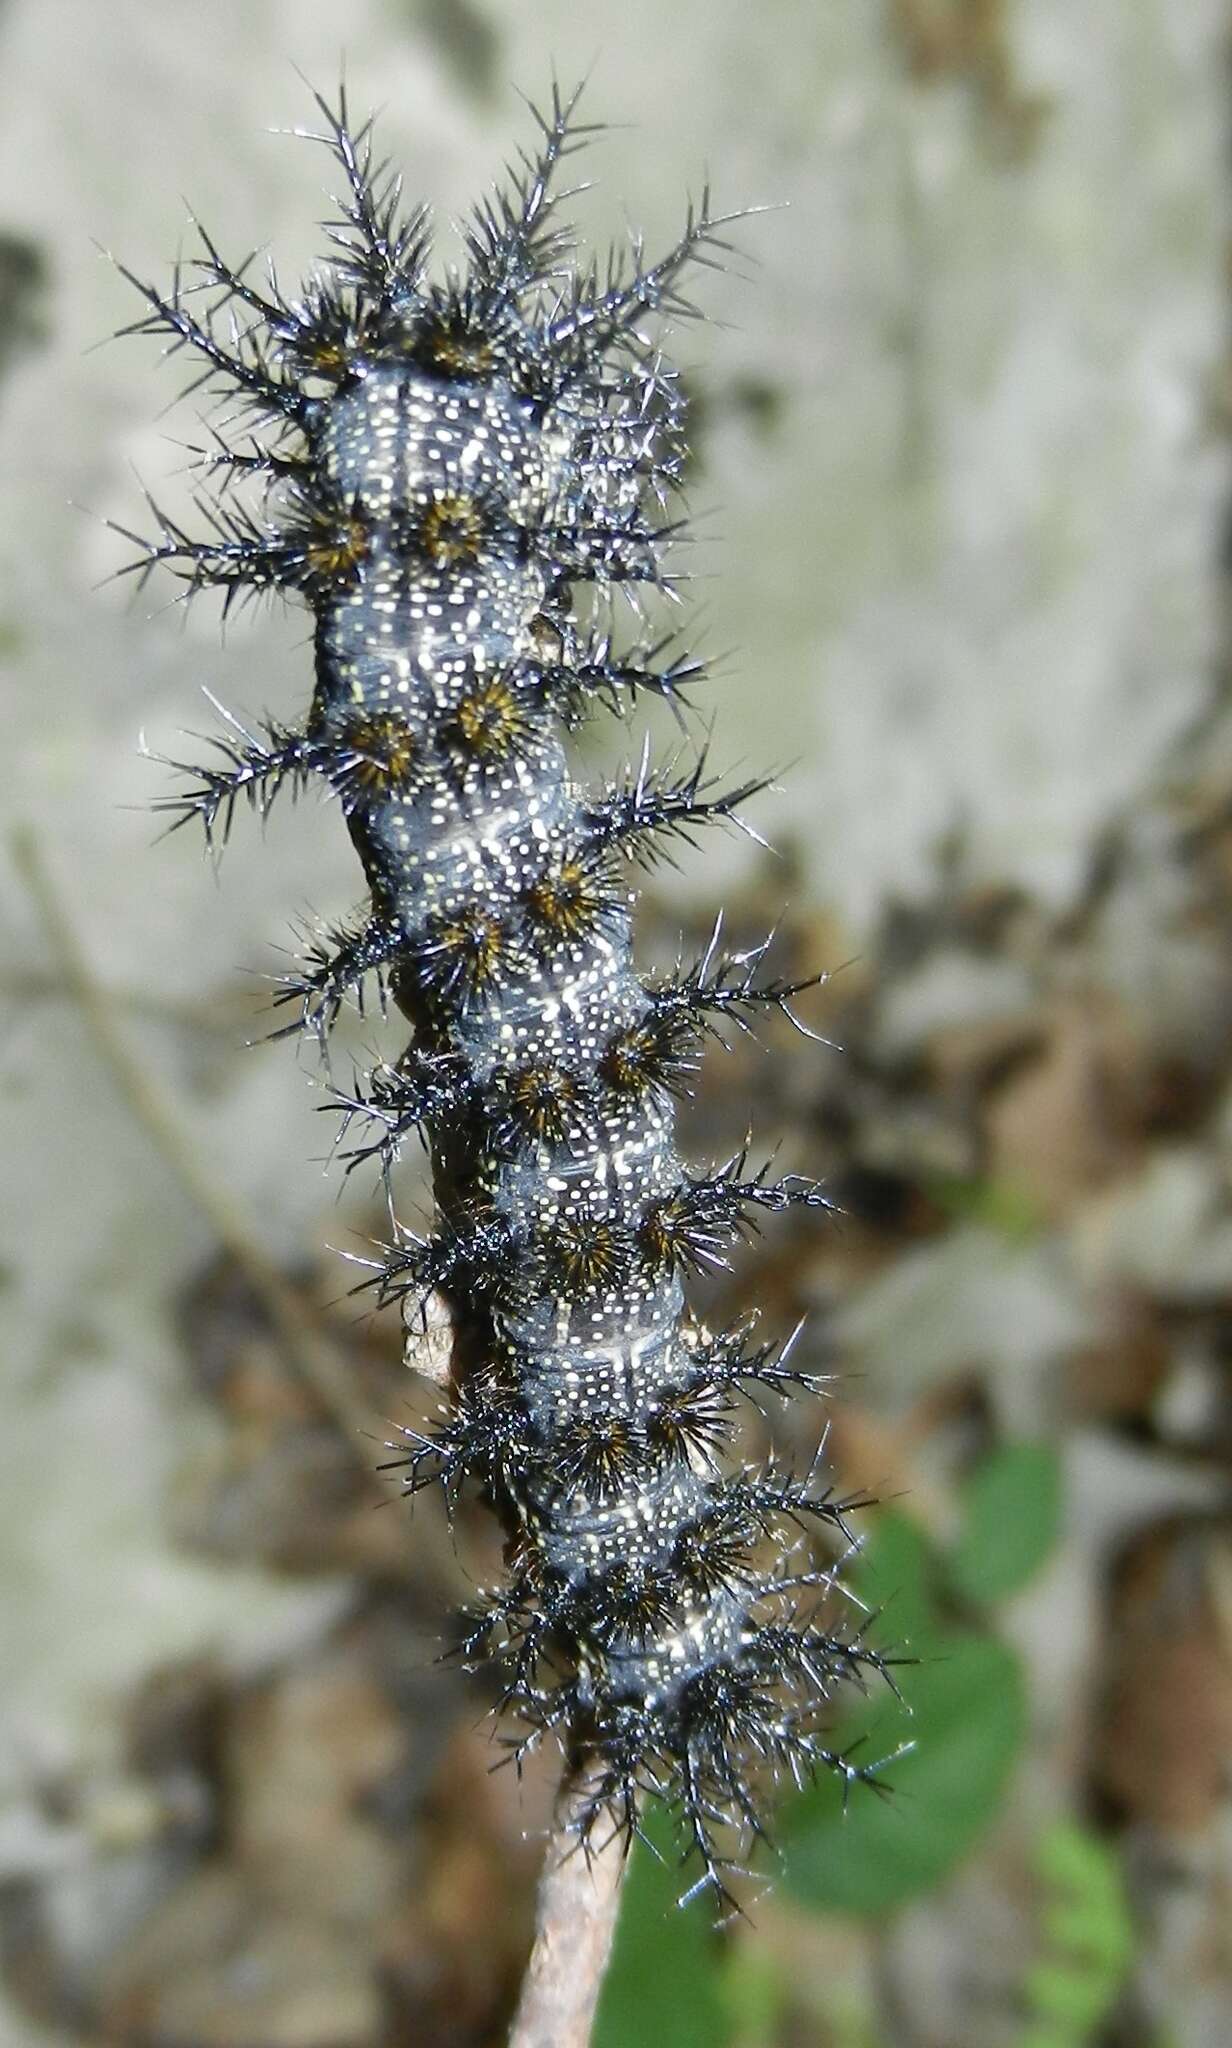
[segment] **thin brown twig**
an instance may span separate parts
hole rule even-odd
[[[243,1002],[227,996],[191,1001],[174,997],[164,998],[148,992],[112,984],[105,990],[116,1011],[149,1018],[183,1032],[211,1038],[225,1038],[232,1034]],[[76,1000],[76,993],[63,970],[6,967],[0,975],[0,996],[16,1004],[52,1003]]]
[[[628,1860],[628,1838],[614,1824],[610,1837],[588,1850],[580,1846],[576,1823],[578,1809],[585,1801],[585,1785],[576,1781],[562,1790],[538,1892],[534,1942],[509,2040],[509,2048],[587,2048],[616,1927],[623,1879]]]
[[[378,1475],[379,1445],[391,1446],[391,1424],[357,1391],[347,1359],[262,1246],[256,1226],[240,1202],[210,1172],[170,1094],[130,1046],[113,994],[97,979],[44,858],[34,830],[26,824],[12,832],[10,843],[14,864],[29,893],[63,984],[78,1004],[89,1033],[136,1117],[245,1277],[279,1337],[287,1365],[338,1430],[375,1506],[385,1506],[392,1496]],[[456,1596],[459,1570],[451,1533],[442,1514],[425,1501],[417,1518],[414,1557],[415,1574]],[[405,1363],[442,1389],[448,1387],[452,1328],[443,1299],[432,1297],[421,1343],[407,1342]]]
[[[287,1358],[321,1406],[336,1422],[370,1480],[375,1462],[371,1443],[385,1439],[386,1425],[358,1392],[337,1347],[321,1332],[311,1312],[264,1249],[248,1216],[227,1188],[209,1173],[168,1092],[134,1051],[119,1020],[113,998],[97,979],[30,826],[21,826],[10,836],[13,861],[30,895],[62,976],[126,1100],[251,1286],[282,1341]]]

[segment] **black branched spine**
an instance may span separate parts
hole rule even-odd
[[[584,1832],[612,1817],[631,1830],[646,1795],[670,1802],[718,1895],[758,1827],[758,1780],[833,1767],[851,1782],[875,1772],[826,1746],[831,1694],[887,1662],[834,1615],[849,1508],[812,1476],[740,1467],[730,1447],[741,1403],[813,1384],[745,1329],[710,1336],[688,1310],[686,1277],[721,1265],[763,1212],[827,1205],[817,1185],[732,1161],[696,1175],[681,1166],[672,1131],[707,1037],[789,1006],[809,983],[767,978],[760,953],[723,957],[718,934],[697,965],[656,986],[631,961],[629,883],[637,861],[669,854],[704,824],[730,818],[763,785],[715,786],[704,764],[639,768],[598,794],[574,787],[561,735],[597,702],[626,708],[641,695],[686,704],[705,667],[669,640],[619,649],[608,629],[576,618],[572,587],[674,594],[666,564],[683,453],[681,394],[656,339],[664,319],[690,318],[689,271],[721,262],[726,224],[704,194],[668,255],[578,266],[559,214],[554,175],[588,133],[555,90],[538,144],[466,226],[466,274],[428,279],[429,227],[340,104],[317,103],[343,184],[328,262],[295,298],[227,263],[207,236],[166,294],[134,281],[146,305],[137,327],[192,355],[245,421],[242,444],[217,439],[200,457],[212,484],[199,537],[162,513],[131,568],[142,578],[164,563],[193,591],[220,588],[226,607],[265,590],[299,594],[315,617],[316,694],[302,731],[229,722],[211,762],[163,809],[223,837],[241,801],[264,813],[279,789],[318,777],[338,798],[371,892],[365,918],[319,945],[280,991],[294,1022],[324,1037],[346,1000],[392,1002],[414,1028],[410,1049],[337,1093],[345,1161],[389,1164],[412,1133],[433,1157],[438,1220],[423,1239],[399,1230],[376,1285],[415,1314],[438,1287],[451,1301],[458,1335],[455,1398],[438,1430],[397,1445],[406,1487],[478,1485],[505,1526],[509,1575],[466,1621],[465,1653],[494,1659],[523,1744],[554,1733],[594,1790]],[[810,1532],[829,1540],[828,1556],[797,1555]],[[237,495],[248,478],[263,489],[255,506]]]

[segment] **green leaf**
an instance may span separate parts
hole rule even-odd
[[[1133,1955],[1133,1928],[1118,1860],[1110,1846],[1074,1821],[1064,1818],[1052,1822],[1041,1838],[1035,1858],[1046,1897],[1040,1917],[1045,1950],[1028,1973],[1023,1988],[1024,2001],[1040,2033],[1056,2032],[1073,2048],[1088,2040],[1114,2003]]]
[[[826,1772],[784,1812],[785,1884],[796,1896],[821,1909],[881,1915],[934,1888],[967,1854],[997,1812],[1025,1731],[1025,1694],[1020,1666],[1009,1648],[984,1636],[929,1636],[915,1645],[923,1661],[901,1675],[913,1710],[875,1695],[844,1719],[833,1746],[844,1749],[863,1736],[860,1760],[891,1754],[905,1741],[917,1746],[886,1772],[893,1794],[880,1799],[869,1787],[853,1786],[845,1812],[842,1783]]]
[[[949,1561],[949,1575],[956,1593],[980,1605],[998,1602],[1021,1588],[1039,1568],[1057,1540],[1061,1510],[1061,1476],[1058,1456],[1050,1446],[1023,1442],[1004,1446],[983,1459],[971,1478],[965,1492],[963,1529]]]
[[[1043,1928],[1051,1945],[1104,1955],[1117,1967],[1122,1967],[1133,1948],[1133,1931],[1119,1859],[1109,1843],[1070,1818],[1053,1820],[1040,1839],[1036,1860],[1041,1881],[1048,1893],[1056,1895],[1043,1914]]]
[[[894,1510],[879,1510],[849,1572],[845,1575],[860,1599],[881,1616],[876,1638],[882,1646],[891,1640],[916,1652],[921,1638],[934,1632],[936,1625],[934,1586],[935,1563],[921,1526],[907,1515]]]
[[[1039,1203],[1028,1190],[1012,1182],[937,1172],[924,1177],[925,1192],[945,1211],[961,1221],[971,1221],[996,1232],[1012,1244],[1026,1243],[1039,1236],[1045,1227],[1046,1217]]]
[[[635,1845],[625,1885],[613,1954],[601,1996],[591,2048],[722,2048],[732,2038],[708,1904],[704,1897],[683,1908],[676,1902],[691,1881],[691,1872],[681,1866],[679,1850],[668,1818],[657,1808],[647,1815],[647,1831],[659,1855],[640,1842]]]
[[[731,2031],[743,2048],[770,2048],[778,2040],[782,2018],[787,2008],[789,1992],[779,1960],[771,1953],[759,1949],[754,1943],[746,1941],[732,1945],[725,1956],[720,1973],[720,1994]]]
[[[1094,2027],[1105,2015],[1115,1995],[1115,1986],[1081,1968],[1057,1962],[1041,1961],[1028,1972],[1024,1986],[1024,1997],[1033,2017],[1062,2029],[1075,2044],[1085,2041]]]

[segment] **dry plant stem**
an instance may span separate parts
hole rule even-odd
[[[575,1785],[562,1795],[558,1819],[549,1844],[538,1894],[534,1943],[510,2037],[509,2048],[587,2048],[614,1935],[624,1874],[628,1862],[626,1837],[617,1829],[588,1857],[579,1846],[573,1811],[584,1806],[584,1789]]]
[[[168,1025],[179,1031],[213,1039],[232,1036],[237,1017],[242,1013],[239,1004],[226,998],[191,1002],[172,998],[164,999],[145,991],[109,984],[104,991],[115,1012],[143,1017]],[[52,1003],[76,1000],[76,993],[62,969],[15,969],[5,969],[0,980],[0,992],[16,1004]]]
[[[111,997],[96,978],[31,828],[22,827],[12,834],[11,851],[67,987],[77,1001],[91,1035],[140,1124],[149,1133],[252,1287],[281,1339],[289,1361],[324,1410],[334,1418],[366,1474],[371,1475],[377,1457],[372,1446],[386,1437],[388,1428],[355,1391],[345,1363],[261,1245],[252,1224],[226,1188],[208,1173],[171,1099],[130,1046]]]

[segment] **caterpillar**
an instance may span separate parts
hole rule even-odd
[[[161,511],[122,573],[173,572],[185,598],[213,588],[224,609],[267,592],[299,598],[314,617],[315,691],[303,726],[230,724],[215,759],[159,807],[221,842],[242,804],[264,816],[278,793],[317,781],[336,796],[368,885],[366,915],[315,945],[278,992],[300,1030],[325,1043],[343,1005],[373,994],[411,1025],[410,1045],[335,1100],[386,1176],[407,1141],[427,1144],[437,1215],[427,1235],[396,1223],[371,1285],[414,1326],[435,1291],[450,1304],[455,1334],[451,1397],[436,1426],[392,1440],[404,1489],[476,1487],[503,1527],[507,1573],[461,1620],[462,1654],[495,1664],[515,1755],[554,1736],[585,1793],[575,1812],[583,1843],[610,1823],[633,1835],[648,1797],[667,1802],[700,1866],[695,1886],[724,1901],[762,1826],[763,1785],[828,1769],[884,1790],[880,1766],[837,1751],[826,1732],[839,1684],[888,1674],[892,1659],[842,1622],[840,1577],[857,1499],[775,1462],[742,1463],[735,1442],[742,1402],[818,1392],[816,1379],[746,1323],[712,1334],[688,1303],[690,1276],[721,1270],[764,1213],[831,1207],[821,1184],[734,1158],[695,1172],[677,1154],[674,1119],[708,1041],[781,1013],[819,981],[770,976],[764,953],[724,953],[718,924],[701,958],[666,977],[639,976],[631,950],[638,864],[739,812],[762,782],[722,787],[700,757],[684,774],[650,761],[595,793],[576,783],[564,743],[593,706],[689,705],[706,663],[646,623],[649,600],[680,598],[669,562],[686,451],[681,383],[661,351],[665,328],[699,314],[685,287],[691,271],[722,267],[732,223],[702,192],[668,253],[579,261],[562,214],[561,166],[596,132],[555,84],[527,149],[464,225],[465,267],[430,276],[430,224],[346,105],[313,95],[339,184],[328,259],[295,296],[225,260],[207,233],[164,292],[123,271],[144,302],[131,327],[197,359],[198,384],[228,400],[230,425],[205,452],[199,535]],[[623,597],[635,622],[626,645],[615,621]]]

